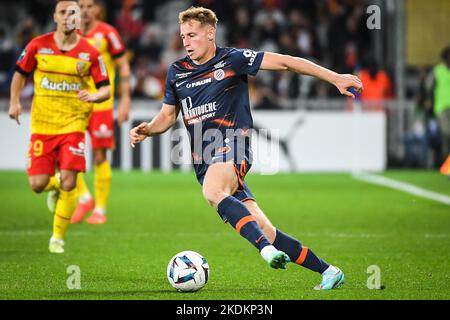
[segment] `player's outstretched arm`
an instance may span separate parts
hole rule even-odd
[[[14,120],[20,125],[19,115],[21,114],[22,108],[20,101],[20,94],[22,90],[24,87],[26,81],[26,77],[23,75],[17,72],[15,72],[11,83],[10,94],[10,98],[9,117]]]
[[[359,78],[350,74],[339,74],[333,71],[318,65],[308,60],[301,58],[269,52],[265,52],[261,66],[261,70],[286,71],[291,71],[300,74],[313,76],[335,85],[341,94],[352,98],[356,97],[348,90],[353,87],[359,91],[363,91],[363,84]]]
[[[130,137],[130,142],[133,147],[137,144],[145,140],[145,138],[161,134],[165,132],[175,124],[178,115],[177,108],[173,105],[163,104],[163,105],[160,111],[156,116],[150,123],[144,122],[130,130],[129,139]]]
[[[128,120],[131,103],[130,90],[130,83],[131,72],[128,60],[125,54],[119,58],[115,60],[117,67],[119,71],[120,79],[120,83],[119,87],[120,93],[120,99],[118,109],[118,121],[119,125],[127,121]]]
[[[108,85],[109,86],[104,86],[99,88],[97,92],[91,93],[90,94],[87,90],[83,90],[78,93],[78,97],[80,101],[85,102],[90,102],[99,103],[107,100],[110,98],[111,90],[110,86]]]

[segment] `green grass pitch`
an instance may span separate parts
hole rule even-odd
[[[53,256],[46,250],[51,231],[52,217],[46,207],[46,195],[34,195],[28,187],[26,174],[22,172],[0,172],[0,299],[261,299],[450,299],[450,206],[356,180],[347,174],[305,174],[268,176],[248,175],[247,180],[261,207],[279,229],[294,236],[325,260],[340,267],[346,274],[346,283],[342,289],[319,293],[311,289],[321,280],[319,275],[293,264],[286,271],[270,269],[255,250],[229,226],[222,223],[216,212],[206,204],[193,174],[129,173],[115,172],[110,200],[108,224],[101,226],[73,225],[69,228],[66,240],[66,254]],[[211,268],[210,281],[201,291],[194,293],[177,293],[166,280],[166,265],[174,254],[184,250],[194,250],[205,256]],[[384,174],[389,177],[411,183],[442,194],[450,195],[449,180],[435,172],[397,171]],[[73,265],[79,266],[81,271],[81,290],[67,289],[67,268]],[[369,290],[366,283],[371,275],[367,271],[370,265],[379,266],[384,290]],[[88,181],[92,181],[92,174],[87,174]]]

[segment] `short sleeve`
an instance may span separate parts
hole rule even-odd
[[[22,52],[18,59],[16,63],[16,71],[20,73],[25,76],[29,76],[34,70],[35,69],[37,64],[35,56],[37,53],[37,44],[33,41],[31,41],[25,48]]]
[[[110,83],[108,75],[107,70],[102,57],[100,54],[96,54],[93,59],[91,69],[91,75],[95,83],[97,90],[101,87],[110,85]]]
[[[108,44],[109,51],[114,59],[115,59],[119,58],[125,54],[125,47],[121,38],[118,32],[115,28],[110,28],[107,33],[106,37]]]
[[[231,54],[232,62],[232,66],[235,72],[240,75],[250,75],[255,76],[259,70],[264,56],[264,52],[259,52],[248,49],[234,49]]]
[[[165,90],[163,102],[165,104],[172,105],[176,105],[178,104],[178,100],[177,95],[173,87],[172,82],[174,74],[173,67],[169,68],[169,69],[167,73],[165,84]]]

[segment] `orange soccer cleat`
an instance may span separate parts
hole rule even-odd
[[[85,216],[88,212],[93,210],[95,206],[95,203],[93,199],[88,200],[90,201],[84,202],[80,202],[78,203],[75,211],[71,219],[71,223],[74,224],[81,222]]]
[[[440,173],[443,175],[450,176],[450,154],[443,164],[440,169]]]
[[[87,224],[105,224],[107,221],[106,215],[95,211],[93,213],[86,221]]]

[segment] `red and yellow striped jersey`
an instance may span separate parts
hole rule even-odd
[[[88,42],[99,50],[105,63],[109,76],[111,84],[111,96],[109,100],[94,105],[94,111],[100,111],[112,109],[114,106],[115,81],[116,71],[116,66],[114,60],[115,59],[119,58],[125,54],[125,48],[121,38],[117,30],[112,26],[103,22],[96,22],[94,28],[87,34],[79,34],[87,39]]]
[[[93,107],[93,103],[83,103],[78,98],[78,91],[83,90],[94,91],[102,86],[109,85],[109,80],[106,68],[98,51],[82,37],[76,47],[67,52],[63,52],[58,49],[54,39],[54,32],[33,39],[26,47],[17,61],[16,70],[27,77],[34,71],[35,90],[31,110],[31,134],[42,134],[55,135],[76,132],[86,132],[87,122]],[[89,85],[90,81],[95,82],[95,88]]]

